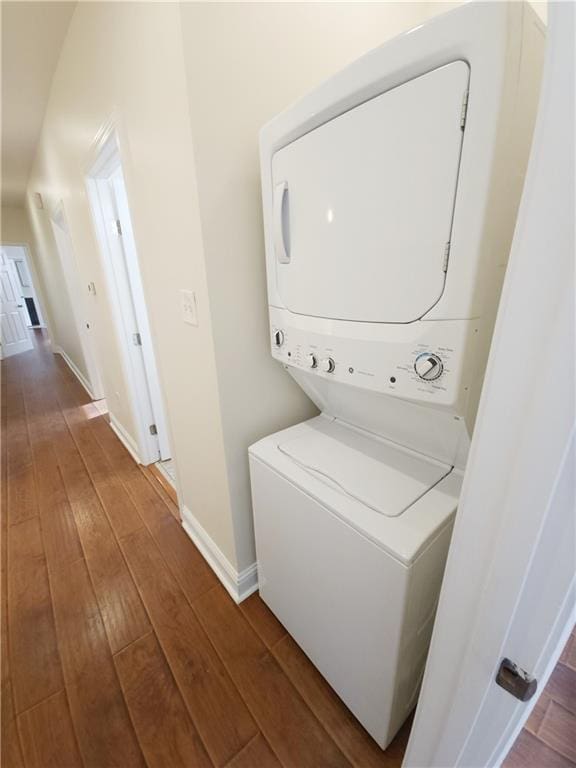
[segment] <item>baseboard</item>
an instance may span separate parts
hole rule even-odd
[[[76,365],[62,348],[58,345],[52,344],[52,349],[53,353],[58,354],[62,357],[70,369],[76,377],[87,393],[92,400],[95,400],[94,394],[88,381]]]
[[[137,444],[120,423],[114,416],[112,412],[109,412],[110,420],[110,426],[116,435],[129,452],[138,465],[142,463],[139,456]]]
[[[258,589],[257,563],[252,564],[240,572],[236,570],[192,513],[186,507],[182,507],[181,511],[183,527],[228,592],[236,603],[240,603]]]

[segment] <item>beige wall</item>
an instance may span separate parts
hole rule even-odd
[[[194,169],[178,4],[174,3],[118,3],[96,2],[77,5],[55,75],[38,151],[28,188],[29,201],[33,192],[41,192],[49,212],[63,202],[80,274],[81,286],[93,281],[97,291],[88,308],[96,336],[98,360],[109,408],[123,429],[131,436],[135,434],[130,401],[123,375],[109,296],[92,225],[85,187],[85,176],[94,141],[101,128],[114,114],[121,129],[123,165],[161,381],[165,395],[172,447],[179,469],[181,499],[199,518],[231,562],[235,563],[235,549],[230,515],[218,391],[199,221],[197,215]],[[179,289],[192,287],[198,292],[201,322],[198,329],[180,322]],[[59,293],[50,291],[51,306],[60,302]],[[33,222],[39,240],[42,234],[41,222]]]
[[[269,353],[269,343],[258,153],[258,133],[263,124],[315,86],[359,56],[393,36],[423,21],[428,15],[427,3],[303,3],[182,3],[182,24],[203,238],[210,296],[231,509],[234,522],[239,569],[248,566],[254,558],[247,447],[260,437],[314,415],[316,409]]]
[[[193,514],[235,568],[242,570],[254,561],[247,455],[247,446],[261,436],[314,414],[313,406],[269,354],[257,139],[261,125],[332,73],[383,41],[447,8],[446,3],[188,3],[118,3],[96,2],[77,5],[56,73],[27,196],[41,256],[37,257],[53,314],[64,304],[58,283],[50,278],[53,262],[46,222],[32,206],[32,193],[41,192],[49,211],[63,201],[80,273],[80,284],[96,283],[97,292],[87,309],[97,340],[97,354],[110,410],[128,434],[134,435],[134,426],[109,300],[86,197],[85,174],[96,136],[113,114],[120,128],[124,171],[177,470],[181,503]],[[199,327],[184,324],[180,318],[180,289],[194,290],[198,297]]]

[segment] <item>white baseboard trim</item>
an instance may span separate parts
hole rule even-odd
[[[111,412],[109,412],[110,420],[110,426],[116,435],[130,453],[132,457],[138,464],[142,463],[139,456],[137,444]]]
[[[182,506],[181,511],[183,527],[228,592],[236,603],[240,603],[258,589],[257,562],[252,564],[240,572],[237,571],[192,513],[186,507]]]
[[[76,365],[62,348],[58,345],[52,344],[52,349],[53,353],[58,354],[62,357],[70,369],[74,374],[89,396],[93,401],[95,398],[92,389],[88,381]]]

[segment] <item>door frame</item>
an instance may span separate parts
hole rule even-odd
[[[418,707],[403,766],[499,766],[518,737],[552,671],[576,619],[576,461],[574,457],[576,430],[574,291],[574,72],[571,65],[576,8],[572,3],[551,3],[544,75],[533,144],[474,433]],[[496,684],[496,673],[505,656],[538,679],[538,693],[524,703]],[[554,267],[546,269],[541,254],[546,253]]]
[[[88,321],[89,317],[86,306],[86,300],[81,288],[81,275],[70,230],[65,208],[64,201],[60,200],[49,210],[49,216],[56,249],[62,270],[63,276],[73,315],[88,376],[88,383],[83,376],[80,380],[93,400],[101,400],[105,395],[96,351]],[[60,241],[65,238],[64,248]]]
[[[118,134],[114,123],[110,121],[100,133],[92,151],[85,178],[92,217],[105,274],[113,319],[118,341],[122,370],[130,398],[130,407],[137,434],[138,460],[145,465],[170,457],[169,437],[165,409],[152,338],[139,261],[129,208]],[[141,339],[141,345],[135,345],[133,340],[135,327]],[[112,227],[117,219],[121,221],[121,232]],[[150,433],[150,424],[156,424],[157,436]],[[110,183],[114,183],[114,195],[110,190]],[[141,361],[137,356],[141,350]]]

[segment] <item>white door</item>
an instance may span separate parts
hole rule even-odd
[[[18,278],[13,262],[5,256],[2,251],[0,270],[1,334],[2,356],[6,357],[32,349],[33,345],[31,337],[27,327],[27,314],[24,307],[24,301],[21,295]]]
[[[124,181],[120,165],[110,179],[111,193],[120,227],[116,232],[123,257],[123,261],[127,282],[128,294],[131,298],[130,306],[126,308],[140,342],[137,348],[143,370],[142,380],[146,388],[151,410],[153,423],[155,424],[160,456],[161,460],[167,460],[171,457],[161,392],[145,300]]]
[[[574,218],[575,116],[574,48],[575,4],[550,2],[548,42],[540,106],[529,167],[501,301],[487,373],[444,580],[424,682],[404,765],[479,768],[500,766],[538,698],[521,701],[495,681],[503,658],[508,658],[536,679],[542,691],[576,619],[576,542],[575,367]]]
[[[92,212],[108,281],[113,313],[127,386],[131,396],[131,406],[137,431],[136,440],[141,463],[146,464],[169,459],[171,455],[163,403],[138,258],[116,137],[112,134],[101,150],[87,180]]]
[[[276,152],[273,158],[273,218],[277,286],[285,306],[295,313],[343,320],[396,323],[411,322],[423,316],[441,297],[445,284],[447,247],[450,238],[462,140],[462,103],[468,88],[470,69],[464,61],[455,61],[409,81],[342,114]]]

